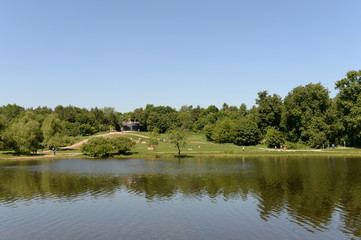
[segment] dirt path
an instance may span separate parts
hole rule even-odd
[[[136,136],[142,138],[148,138],[150,137],[146,136],[129,132],[112,132],[108,133],[94,136],[91,137],[101,137],[115,135],[127,135]],[[74,149],[79,147],[85,143],[88,142],[89,138],[81,141],[70,146],[68,146],[60,148],[60,150],[65,150]]]
[[[259,150],[270,151],[278,151],[295,152],[331,152],[333,151],[329,151],[326,149],[285,149],[287,150],[282,149],[264,148],[258,148]]]

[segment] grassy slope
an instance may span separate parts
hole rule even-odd
[[[251,146],[246,146],[243,152],[243,147],[232,144],[218,144],[210,142],[207,142],[204,136],[197,134],[191,134],[188,138],[188,143],[182,150],[182,155],[193,156],[222,157],[258,156],[303,156],[307,155],[312,156],[361,156],[361,150],[352,148],[342,148],[318,150],[310,149],[289,150],[285,151],[270,149],[263,145]],[[147,143],[137,143],[135,148],[132,152],[131,157],[137,158],[140,157],[155,157],[168,156],[172,157],[177,155],[177,150],[169,141],[161,141],[155,150],[147,150],[148,146]],[[167,139],[167,134],[162,134],[158,138]],[[141,141],[145,142],[148,140],[144,139]],[[142,133],[140,134],[147,135]]]
[[[291,150],[284,151],[269,149],[262,145],[245,147],[245,151],[243,151],[243,147],[230,144],[216,144],[211,142],[207,142],[204,136],[197,134],[191,134],[188,138],[188,143],[182,150],[182,154],[192,157],[192,156],[217,157],[231,157],[254,156],[361,156],[361,150],[352,148],[342,148],[318,150],[309,149]],[[136,145],[129,156],[118,156],[121,158],[144,158],[167,157],[172,157],[177,155],[177,149],[168,141],[160,141],[158,147],[154,150],[148,150],[147,138],[142,138]],[[36,156],[42,158],[46,157],[55,158],[83,158],[87,156],[81,154],[80,149],[81,148],[63,151],[58,151],[55,157],[51,151],[42,152],[44,153]],[[7,159],[12,158],[16,159],[21,158],[28,158],[32,155],[23,155],[19,156],[14,154],[11,152],[0,152],[0,159]],[[167,139],[167,134],[163,134],[158,137],[162,139]],[[149,133],[140,132],[139,134],[146,136],[151,136],[151,134]],[[140,137],[129,135],[134,140],[138,140]],[[80,140],[85,138],[82,137]]]

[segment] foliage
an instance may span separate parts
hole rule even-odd
[[[213,141],[212,136],[213,130],[215,126],[215,124],[208,124],[204,127],[203,132],[204,133],[207,140],[209,141]]]
[[[322,117],[315,117],[309,121],[311,122],[305,126],[304,132],[303,130],[300,137],[300,141],[307,143],[308,146],[315,148],[321,148],[329,143],[326,133],[327,134],[329,130],[329,126],[325,123]]]
[[[80,135],[84,136],[88,136],[92,135],[96,133],[96,129],[92,126],[89,124],[82,124],[78,127]]]
[[[53,113],[47,116],[43,122],[42,126],[41,128],[44,140],[43,139],[42,145],[45,146],[62,146],[63,139],[65,136],[63,133],[64,128],[62,122],[59,118],[57,114]]]
[[[128,138],[122,136],[118,136],[116,137],[97,137],[90,139],[87,143],[82,145],[81,150],[84,153],[92,157],[100,157],[98,158],[106,157],[119,154],[124,154],[129,151],[135,146],[135,142],[134,142]]]
[[[259,143],[261,137],[261,133],[256,123],[247,118],[243,118],[236,122],[236,124],[234,141],[233,143],[240,146],[244,145],[246,146],[255,145]]]
[[[272,148],[276,146],[279,147],[282,145],[284,145],[285,141],[283,134],[283,133],[278,130],[274,128],[269,128],[265,136],[265,143],[266,143],[268,147],[272,147]]]
[[[302,149],[307,148],[307,146],[300,142],[292,142],[286,141],[285,145],[287,146],[287,149]]]
[[[32,112],[27,112],[24,116],[19,119],[8,128],[7,128],[4,136],[7,147],[13,150],[18,153],[26,153],[37,152],[38,149],[41,148],[41,144],[43,140],[43,136],[41,131],[41,127],[39,121],[35,119],[36,115]]]
[[[250,145],[257,144],[261,138],[266,140],[266,135],[269,129],[274,129],[280,132],[288,142],[301,143],[314,148],[320,148],[327,144],[344,144],[348,146],[361,147],[361,70],[348,72],[344,78],[336,82],[336,89],[340,90],[335,98],[331,99],[328,90],[319,83],[313,83],[293,88],[284,99],[275,94],[271,95],[266,91],[259,92],[256,101],[256,105],[248,109],[246,105],[242,104],[238,107],[225,103],[219,108],[213,105],[206,107],[183,106],[178,110],[168,106],[156,106],[149,104],[144,108],[138,108],[131,112],[123,113],[116,112],[114,108],[110,107],[85,109],[73,106],[58,106],[53,109],[46,107],[39,107],[26,109],[15,104],[9,104],[0,107],[0,148],[13,149],[17,151],[35,151],[36,145],[55,145],[59,146],[69,142],[69,137],[84,136],[89,136],[102,131],[119,130],[121,123],[133,118],[141,123],[141,130],[162,133],[167,132],[175,128],[181,128],[198,133],[204,133],[208,141],[213,141],[217,143],[231,143],[239,145]],[[155,144],[156,139],[149,139]],[[21,128],[26,129],[21,134]],[[23,133],[25,138],[20,137]],[[23,116],[27,116],[26,121]],[[24,143],[29,141],[33,143]]]
[[[4,140],[3,142],[4,132],[5,131],[7,124],[7,120],[4,115],[0,115],[0,149],[3,149],[4,147]]]
[[[350,71],[346,74],[346,78],[344,78],[336,82],[336,89],[339,89],[340,91],[336,98],[337,107],[339,112],[342,119],[341,121],[344,128],[344,133],[343,135],[344,139],[348,141],[350,146],[361,146],[361,70],[357,71]]]
[[[258,127],[264,135],[267,130],[268,126],[269,127],[279,128],[281,122],[281,118],[283,110],[283,105],[281,97],[275,94],[271,96],[270,94],[269,96],[267,91],[263,91],[258,93],[258,99],[255,100],[258,105],[256,112],[256,120]]]
[[[181,157],[181,148],[185,146],[187,143],[187,132],[185,129],[181,128],[177,128],[172,130],[171,130],[168,135],[171,142],[178,150],[178,157]]]
[[[25,109],[22,107],[15,104],[8,104],[8,105],[0,107],[0,114],[4,116],[8,121],[10,121],[18,117]]]
[[[325,122],[326,114],[327,111],[330,106],[331,100],[330,101],[328,90],[319,83],[317,84],[310,83],[305,86],[300,86],[295,88],[285,97],[284,102],[284,113],[282,116],[282,128],[288,133],[287,136],[288,140],[295,142],[301,141],[302,132],[310,128],[310,124],[315,121],[312,120],[317,117],[318,121]]]
[[[239,120],[234,120],[227,118],[215,122],[217,123],[213,125],[208,125],[206,129],[207,133],[206,134],[207,140],[209,138],[217,143],[233,143],[237,145],[255,145],[259,142],[261,133],[258,128],[256,123],[247,118],[242,118]]]
[[[223,120],[217,121],[212,132],[211,136],[212,140],[216,142],[217,143],[233,143],[235,139],[236,128],[236,124],[235,121],[229,119],[225,119]]]

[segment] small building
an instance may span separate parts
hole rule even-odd
[[[140,131],[140,122],[136,119],[132,119],[127,122],[122,123],[123,129],[123,131]]]

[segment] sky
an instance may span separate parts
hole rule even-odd
[[[269,94],[278,94],[283,98],[295,87],[312,83],[320,83],[328,89],[332,98],[336,95],[335,82],[343,78],[349,70],[361,70],[361,37],[360,0],[305,0],[301,1],[279,0],[99,0],[64,0],[60,1],[44,0],[5,0],[0,2],[0,105],[15,104],[25,107],[47,106],[53,108],[58,105],[70,105],[87,108],[111,106],[120,112],[127,112],[150,104],[168,106],[178,109],[184,105],[207,107],[211,105],[221,107],[223,103],[239,107],[243,102],[250,108],[255,102],[258,92],[267,90]]]

